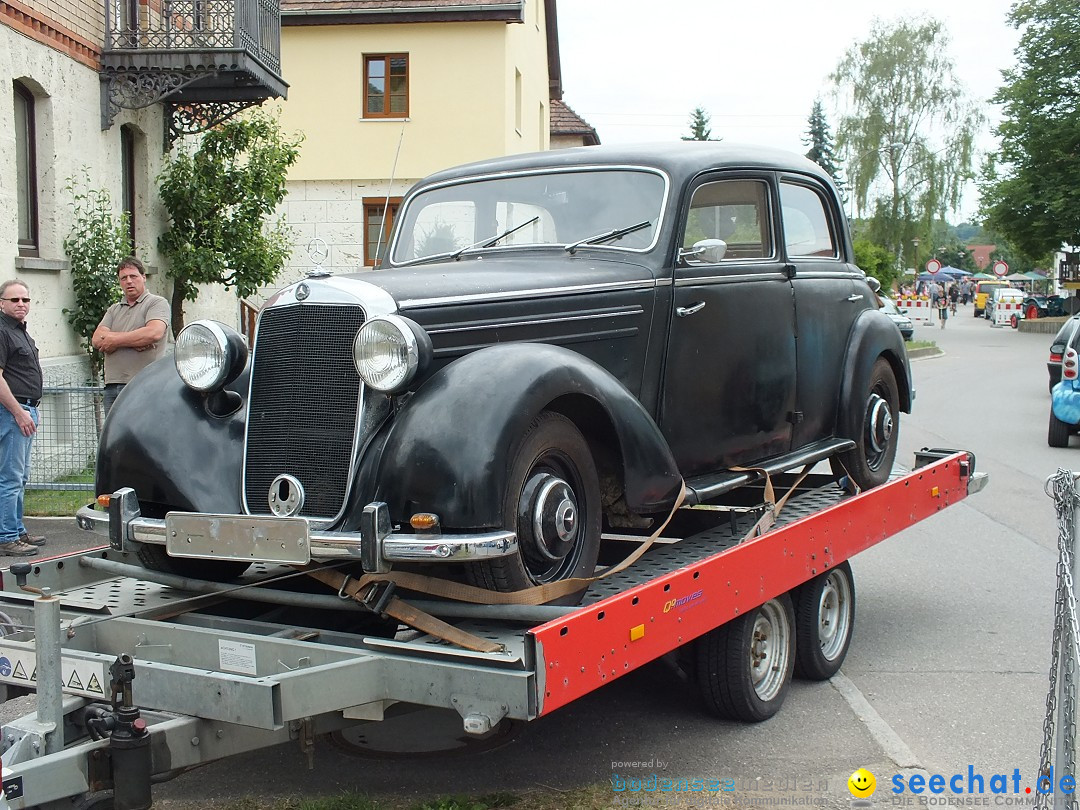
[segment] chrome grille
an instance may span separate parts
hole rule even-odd
[[[245,502],[249,513],[268,514],[268,491],[275,477],[287,472],[303,484],[307,496],[301,514],[308,517],[329,519],[341,512],[348,489],[360,404],[361,382],[354,365],[352,347],[355,334],[364,321],[364,311],[358,306],[317,304],[304,304],[264,310],[260,315],[253,358],[251,389],[248,408],[244,482]]]

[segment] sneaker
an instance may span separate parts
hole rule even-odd
[[[24,543],[20,541],[11,541],[0,543],[0,555],[15,556],[34,556],[39,554],[39,550],[36,546]]]
[[[25,544],[36,546],[43,546],[46,542],[46,536],[42,535],[29,535],[28,533],[24,533],[19,536],[19,541]]]

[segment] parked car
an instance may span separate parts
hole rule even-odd
[[[418,183],[404,199],[380,270],[334,275],[320,270],[272,296],[259,313],[250,359],[243,338],[226,324],[191,322],[177,337],[173,363],[156,363],[132,381],[117,400],[102,433],[96,469],[97,493],[120,493],[112,504],[113,543],[128,546],[148,568],[199,576],[233,577],[253,562],[343,561],[369,573],[427,563],[488,589],[513,590],[594,573],[604,527],[623,532],[654,526],[676,505],[685,481],[687,504],[707,503],[759,476],[747,466],[777,473],[826,459],[863,489],[887,481],[896,451],[899,413],[909,411],[914,394],[903,342],[853,258],[847,220],[832,181],[814,162],[780,151],[698,142],[559,150],[500,158],[440,172]],[[83,526],[106,531],[108,513],[79,512]]]
[[[1038,294],[1032,294],[1024,298],[1023,305],[1023,314],[1026,319],[1035,319],[1045,317],[1057,317],[1065,315],[1064,302],[1061,296],[1054,295],[1050,296]]]
[[[1010,287],[1009,282],[1000,279],[977,280],[975,288],[973,314],[976,317],[983,315],[986,308],[988,298],[994,289],[1000,287]]]
[[[898,327],[904,340],[909,341],[913,339],[914,326],[911,320],[898,306],[892,299],[884,296],[880,296],[881,306],[882,310]]]
[[[985,304],[985,315],[986,319],[993,321],[994,317],[994,312],[998,305],[1002,303],[1016,304],[1018,305],[1022,303],[1024,299],[1024,295],[1022,291],[1018,289],[1009,287],[996,287],[991,292]],[[1016,317],[1022,318],[1023,314],[1022,310],[1017,309]]]
[[[1051,389],[1051,408],[1048,431],[1048,444],[1052,447],[1066,447],[1072,434],[1080,432],[1080,329],[1074,328],[1066,344],[1060,367],[1061,378]]]
[[[1050,346],[1049,357],[1047,364],[1050,391],[1062,379],[1062,361],[1071,339],[1077,333],[1077,329],[1080,324],[1080,315],[1074,315],[1064,322],[1055,336]]]

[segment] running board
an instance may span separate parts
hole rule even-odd
[[[760,476],[756,469],[764,469],[770,475],[780,474],[799,467],[819,462],[837,454],[852,449],[856,446],[854,440],[837,438],[820,441],[803,448],[796,452],[775,457],[756,464],[754,470],[738,471],[728,471],[700,476],[687,480],[686,484],[687,490],[685,504],[691,506],[705,503],[737,488],[757,480]]]

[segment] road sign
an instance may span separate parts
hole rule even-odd
[[[939,260],[931,258],[927,261],[925,267],[926,271],[932,274],[938,273],[942,268],[942,264]]]
[[[1003,277],[1007,274],[1009,269],[1007,263],[999,260],[993,263],[993,272],[999,277]]]

